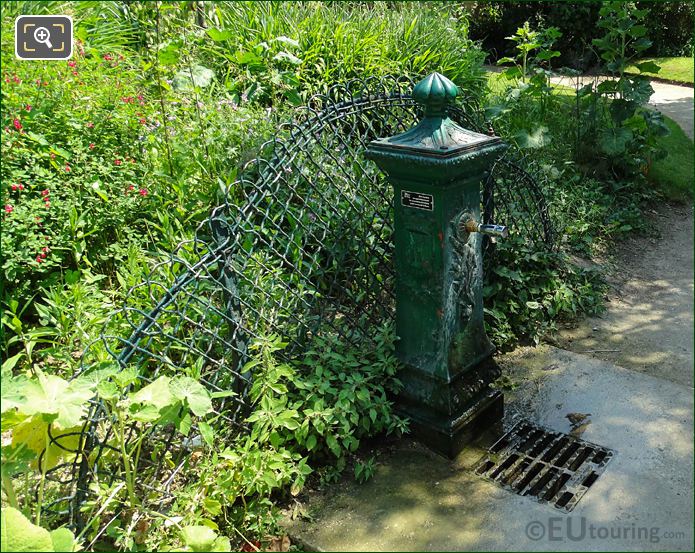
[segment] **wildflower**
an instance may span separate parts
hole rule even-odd
[[[50,201],[46,201],[45,203],[45,207],[48,209],[49,209],[51,204],[50,205]]]
[[[86,125],[87,128],[92,128],[94,127],[94,123],[92,122],[87,122]]]
[[[112,61],[113,59],[113,58],[110,54],[106,54],[103,56],[103,60],[108,61]]]
[[[18,186],[20,191],[24,190],[24,188],[23,184],[19,183],[19,185]]]
[[[28,104],[25,106],[25,110],[28,112],[30,112],[32,110],[32,106]]]
[[[36,257],[36,262],[38,263],[42,263],[44,260],[39,256]]]
[[[13,124],[15,128],[17,131],[21,131],[23,127],[19,119],[15,118],[13,121]]]
[[[50,159],[55,159],[56,155],[54,152],[50,152]]]
[[[66,172],[70,172],[71,170],[71,168],[67,162],[65,165],[65,170]]]
[[[89,146],[90,151],[92,149],[94,149],[95,145],[94,143],[90,143]]]
[[[135,189],[135,186],[131,184],[128,188],[129,191],[131,191]]]
[[[140,124],[144,125],[147,122],[145,118],[140,118],[142,119],[139,119]]]
[[[6,77],[5,80],[5,81],[8,85],[11,81],[9,77]]]
[[[42,196],[46,197],[48,196],[50,192],[49,189],[44,189],[41,193]]]
[[[120,166],[122,162],[120,159],[117,159],[114,161],[115,165]]]
[[[6,213],[13,213],[11,212],[15,209],[14,208],[12,205],[8,204],[6,204],[4,208]]]
[[[14,75],[13,79],[15,83],[19,84],[21,83],[21,79],[16,75]]]
[[[44,253],[48,253],[49,252],[49,248],[46,246],[45,245],[42,249],[43,254]]]
[[[12,184],[11,187],[12,191],[15,191],[19,189],[19,185],[17,184]]]
[[[79,75],[78,74],[78,72],[76,71],[72,71],[72,74],[75,76]]]
[[[148,193],[147,189],[143,188],[142,187],[139,191],[139,194],[144,197],[144,195],[145,197]]]
[[[76,67],[76,62],[74,61],[69,61],[68,64],[68,66],[72,68]]]

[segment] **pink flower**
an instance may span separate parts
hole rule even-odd
[[[68,172],[72,171],[71,170],[71,167],[66,163],[65,167],[65,171]]]
[[[87,124],[86,122],[86,127],[88,128],[92,128],[94,127],[94,123],[92,122],[88,122]]]
[[[95,145],[94,143],[90,143],[89,146],[90,151],[92,149],[94,149]]]
[[[73,76],[77,76],[78,74],[78,72],[76,71],[72,71]]]
[[[110,54],[106,54],[103,56],[103,60],[108,61],[114,60],[113,59],[113,58]]]
[[[25,106],[25,110],[28,112],[30,112],[32,110],[32,106],[28,104]]]
[[[41,193],[42,196],[46,197],[48,196],[50,192],[49,189],[44,189]]]
[[[20,131],[22,129],[22,125],[19,119],[15,118],[13,121],[13,124],[16,130]]]
[[[12,205],[8,204],[4,207],[6,213],[13,213],[11,212],[15,209],[14,208]]]
[[[20,82],[21,84],[21,79],[16,75],[14,75],[13,79],[15,83],[19,84]]]
[[[56,155],[56,154],[52,152],[48,155],[50,155],[50,159],[55,159]]]
[[[135,189],[135,186],[131,184],[128,188],[129,191],[131,191]]]
[[[145,197],[148,193],[147,189],[143,188],[142,187],[139,191],[139,194],[144,197],[144,195]]]
[[[50,208],[50,201],[46,201],[45,204],[45,206],[47,209]]]
[[[44,253],[48,253],[49,252],[49,248],[46,246],[45,245],[42,249],[43,254]]]
[[[43,259],[39,256],[36,257],[36,262],[38,263],[42,263],[43,261]]]
[[[18,186],[20,191],[24,190],[24,188],[23,184],[20,183]]]
[[[115,165],[120,166],[122,162],[120,159],[117,159],[114,161]]]
[[[68,64],[68,66],[72,68],[76,67],[76,62],[74,61],[69,61]]]

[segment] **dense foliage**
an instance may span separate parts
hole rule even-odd
[[[2,3],[2,197],[3,305],[2,426],[4,439],[2,453],[3,522],[20,529],[21,543],[3,544],[9,548],[41,543],[46,550],[109,547],[131,550],[176,548],[197,551],[280,546],[277,503],[291,504],[309,478],[318,486],[349,470],[361,481],[371,477],[376,460],[363,446],[371,437],[406,432],[408,423],[394,413],[392,399],[399,388],[393,329],[387,320],[371,338],[372,348],[349,347],[331,331],[318,332],[304,353],[287,360],[281,328],[271,328],[253,341],[245,371],[254,373],[247,433],[233,433],[213,409],[216,402],[234,395],[232,390],[212,391],[201,384],[198,365],[176,374],[133,365],[122,369],[102,350],[95,365],[77,376],[83,350],[97,337],[108,314],[121,305],[129,290],[180,243],[189,239],[279,122],[292,116],[291,109],[338,81],[356,77],[443,72],[489,107],[487,115],[499,134],[532,157],[559,232],[560,249],[543,252],[512,240],[496,245],[497,268],[485,277],[486,325],[496,344],[507,347],[521,340],[539,341],[558,321],[601,309],[601,276],[569,263],[570,253],[590,257],[609,236],[629,232],[641,225],[640,202],[650,195],[644,186],[652,161],[660,156],[661,121],[641,107],[650,92],[645,79],[626,75],[624,69],[648,48],[640,22],[647,14],[614,4],[596,13],[602,34],[594,45],[616,77],[600,86],[560,92],[549,84],[548,68],[562,59],[564,28],[524,21],[509,31],[507,70],[488,95],[481,66],[484,55],[468,37],[469,16],[457,5],[440,3],[324,2],[122,2]],[[47,472],[71,458],[95,395],[114,424],[108,438],[109,454],[92,462],[116,476],[95,478],[82,514],[86,525],[74,536],[48,506],[65,492]],[[39,11],[72,14],[76,23],[77,53],[70,62],[28,63],[14,59],[11,26],[15,14]],[[153,297],[144,290],[129,296],[134,308],[147,312]],[[161,477],[158,466],[166,473],[167,508],[152,503],[161,496]],[[162,444],[177,442],[185,461],[176,471],[173,452]],[[259,283],[266,276],[258,263]]]
[[[597,65],[597,57],[592,46],[592,41],[596,36],[596,26],[600,19],[601,1],[573,2],[566,1],[548,2],[474,2],[470,7],[470,36],[475,40],[481,40],[485,50],[489,52],[492,60],[509,55],[513,47],[503,39],[512,34],[526,22],[537,28],[555,27],[563,34],[556,47],[562,53],[558,60],[559,65],[580,69],[586,69]],[[661,2],[643,1],[629,4],[646,11],[645,25],[652,42],[645,55],[657,57],[662,56],[693,56],[693,31],[695,10],[692,2],[678,1],[667,1]]]

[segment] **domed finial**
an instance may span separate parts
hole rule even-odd
[[[458,94],[458,88],[451,80],[437,72],[434,72],[426,77],[415,86],[413,90],[413,96],[416,101],[424,107],[426,116],[433,116],[444,115],[444,109],[446,105],[454,101]]]

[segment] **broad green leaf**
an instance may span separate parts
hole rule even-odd
[[[77,426],[62,430],[51,428],[50,436],[53,438],[42,458],[42,463],[46,462],[44,467],[38,467],[38,457],[43,453],[46,446],[46,438],[48,423],[39,414],[23,422],[15,427],[12,432],[12,447],[18,447],[23,445],[35,453],[37,458],[32,464],[33,468],[49,470],[53,468],[65,457],[79,450],[81,426]]]
[[[53,544],[54,551],[59,552],[72,552],[77,549],[73,533],[68,528],[60,528],[50,532],[50,536]]]
[[[181,529],[183,539],[186,545],[194,552],[200,552],[211,551],[214,543],[218,536],[216,532],[207,526],[197,525],[193,526],[186,526]]]
[[[175,377],[170,383],[169,386],[172,396],[181,401],[186,401],[191,411],[197,416],[201,417],[212,411],[212,404],[209,392],[202,384],[190,377],[186,376]]]
[[[213,543],[210,549],[211,552],[231,552],[231,544],[229,538],[223,536],[219,536]]]
[[[53,542],[50,533],[46,530],[32,523],[19,511],[12,507],[4,507],[1,512],[1,550],[4,552],[37,552],[44,551],[48,552],[55,551]]]
[[[521,148],[530,148],[528,149],[539,148],[548,145],[550,142],[550,135],[547,127],[541,126],[530,133],[524,129],[520,130],[515,136],[517,142]]]
[[[621,127],[614,129],[607,129],[602,132],[599,137],[599,144],[604,152],[609,155],[614,156],[622,154],[626,150],[627,144],[633,139],[633,133],[628,129]]]
[[[13,376],[3,364],[0,406],[0,411],[4,414],[9,410],[21,406],[26,400],[24,389],[27,383],[27,379],[23,375]]]
[[[205,88],[211,84],[215,76],[213,70],[200,65],[195,65],[190,68],[183,69],[176,74],[172,82],[172,87],[178,91],[188,91],[193,90],[193,87]]]
[[[233,32],[226,30],[222,30],[215,28],[210,28],[205,31],[211,39],[216,42],[221,42],[227,40],[233,36]]]
[[[178,63],[179,59],[179,46],[174,44],[169,44],[158,52],[158,59],[160,64],[165,65],[174,65]]]
[[[160,376],[154,381],[138,391],[130,395],[129,399],[131,404],[139,404],[153,406],[159,410],[170,405],[176,401],[170,390],[170,378],[166,376]]]
[[[652,61],[645,61],[647,62],[636,63],[635,66],[641,72],[658,73],[662,67]]]
[[[29,381],[25,388],[26,400],[18,411],[30,416],[39,415],[47,422],[54,422],[56,427],[64,429],[78,425],[86,412],[88,400],[93,396],[93,390],[90,383],[78,378],[69,382],[59,377],[38,372],[38,379]]]

